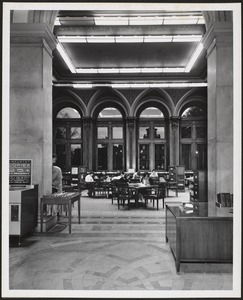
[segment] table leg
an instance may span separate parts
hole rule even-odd
[[[80,208],[81,210],[80,206],[82,206],[80,204],[81,194],[78,200],[78,215],[79,225],[80,223]]]
[[[40,219],[41,223],[41,234],[43,231],[43,204],[41,199],[40,210],[40,217],[41,221]]]
[[[69,227],[69,232],[71,235],[71,224],[72,210],[71,200],[69,200],[68,205],[68,213],[69,215],[68,219]]]

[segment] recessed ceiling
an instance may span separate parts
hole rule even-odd
[[[85,69],[94,68],[175,68],[180,67],[185,68],[196,49],[199,42],[161,42],[139,43],[135,42],[123,43],[78,43],[62,42],[61,44],[73,65],[74,69],[83,68]],[[178,19],[192,18],[197,19],[202,23],[202,14],[199,12],[193,12],[149,11],[145,13],[138,11],[59,11],[58,18],[61,25],[55,26],[54,31],[55,37],[66,36],[112,36],[116,37],[123,36],[138,36],[199,35],[203,36],[205,32],[205,24],[199,24],[137,25],[95,25],[95,18],[100,17],[133,17],[138,16],[142,17],[155,16],[162,18],[175,18],[178,22]],[[58,51],[54,51],[53,67],[54,73],[54,83],[120,83],[164,82],[174,80],[189,82],[202,81],[206,81],[206,50],[203,49],[192,68],[190,72],[150,73],[109,74],[109,73],[102,74],[82,73],[71,72]]]

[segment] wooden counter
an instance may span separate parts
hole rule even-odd
[[[233,216],[228,212],[223,216],[208,216],[208,207],[207,203],[198,203],[191,209],[183,209],[183,206],[178,207],[166,205],[166,242],[169,243],[171,250],[175,259],[177,273],[180,271],[180,262],[211,262],[232,263],[233,255]]]

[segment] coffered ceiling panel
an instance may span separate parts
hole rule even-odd
[[[205,31],[205,27],[201,12],[183,12],[149,11],[145,13],[144,11],[127,11],[59,11],[58,17],[54,32],[64,52],[65,52],[72,67],[68,66],[63,57],[58,50],[54,50],[53,68],[54,82],[71,83],[120,82],[140,82],[173,80],[196,81],[206,81],[206,52],[203,48],[191,68],[187,72],[174,70],[166,71],[159,73],[146,71],[141,73],[116,74],[104,73],[94,74],[88,71],[90,69],[101,69],[108,68],[112,69],[137,68],[186,68],[196,51],[199,44],[199,41],[191,42],[131,42],[123,43],[117,42],[109,43],[79,42],[75,40],[74,42],[66,42],[60,39],[68,37],[74,38],[79,37],[83,38],[92,37],[111,37],[115,38],[124,37],[158,37],[199,36],[203,37]],[[138,16],[146,20],[162,20],[160,25],[143,24],[141,25],[131,25],[131,22],[137,22]],[[116,20],[125,20],[129,25],[98,25],[100,21],[105,19]],[[76,70],[80,68],[87,70],[87,72],[81,74]],[[191,19],[193,24],[189,24]]]

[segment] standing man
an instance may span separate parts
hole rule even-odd
[[[52,157],[52,165],[53,163],[52,170],[52,193],[61,193],[62,191],[62,181],[63,175],[62,177],[62,172],[61,168],[55,165],[57,159],[56,154],[53,154]],[[59,214],[60,206],[58,205],[52,205],[52,214],[57,214],[57,218],[59,221]]]
[[[52,167],[52,192],[54,193],[56,192],[61,193],[62,191],[62,180],[63,176],[62,175],[62,169],[55,165],[57,159],[56,154],[53,154],[52,159],[53,166]]]
[[[88,195],[90,198],[93,194],[94,182],[94,177],[93,179],[94,174],[95,173],[91,172],[87,174],[85,178],[86,185],[88,189]]]

